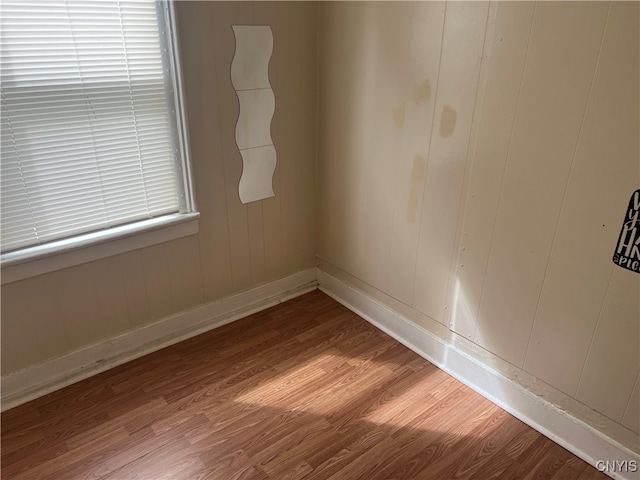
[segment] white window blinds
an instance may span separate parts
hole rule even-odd
[[[179,211],[176,170],[180,150],[174,145],[175,131],[171,117],[171,74],[163,59],[156,3],[152,1],[107,0],[63,1],[2,0],[0,4],[1,156],[1,239],[3,252]]]

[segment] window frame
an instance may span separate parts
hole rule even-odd
[[[177,24],[174,0],[155,0],[160,38],[163,65],[166,74],[170,75],[172,82],[168,82],[165,74],[165,90],[169,107],[173,145],[178,152],[180,161],[176,161],[176,181],[179,191],[178,203],[180,212],[86,233],[54,241],[0,254],[1,284],[5,284],[157,244],[198,233],[199,226],[198,221],[200,215],[197,210],[192,175],[187,119],[185,106]]]

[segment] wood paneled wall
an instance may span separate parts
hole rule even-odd
[[[640,183],[639,120],[639,4],[634,2],[553,2],[345,3],[333,2],[320,5],[320,53],[318,233],[320,262],[390,298],[436,334],[446,333],[470,342],[634,432],[639,433],[640,311],[640,275],[613,266],[611,259],[629,197]]]
[[[317,5],[312,3],[186,2],[177,2],[177,10],[183,73],[197,204],[200,214],[199,234],[2,286],[2,373],[6,374],[162,318],[313,266],[315,251],[315,190],[317,59]],[[271,128],[278,159],[274,180],[275,198],[242,205],[237,190],[243,162],[235,144],[234,130],[238,116],[238,101],[230,80],[230,68],[235,46],[232,24],[266,24],[271,26],[274,38],[274,51],[270,65],[270,77],[276,100],[276,109]]]

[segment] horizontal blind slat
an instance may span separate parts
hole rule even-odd
[[[151,0],[123,0],[119,2],[91,0],[46,1],[4,0],[0,6],[0,68],[2,125],[0,134],[2,179],[2,252],[178,211],[175,157],[167,98],[155,2]]]

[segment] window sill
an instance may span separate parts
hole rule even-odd
[[[198,224],[199,212],[183,214],[173,214],[101,231],[78,236],[70,239],[65,239],[4,254],[0,257],[1,263],[1,284],[5,284],[115,255],[169,241],[198,233]]]

